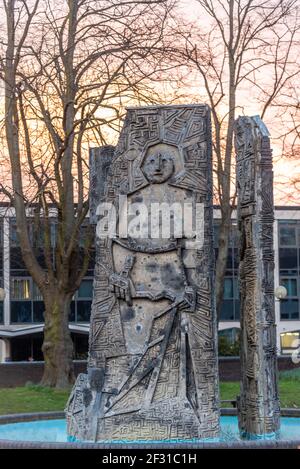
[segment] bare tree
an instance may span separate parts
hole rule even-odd
[[[219,317],[223,298],[223,286],[227,260],[232,213],[235,203],[235,196],[233,148],[234,128],[238,108],[241,113],[248,112],[247,105],[256,104],[257,108],[256,114],[260,114],[263,119],[277,97],[283,93],[294,75],[290,68],[293,58],[296,32],[299,28],[299,22],[295,21],[297,2],[293,0],[256,1],[252,0],[197,0],[203,21],[198,28],[194,23],[188,33],[181,33],[184,43],[182,54],[193,69],[200,75],[202,82],[202,94],[208,101],[212,109],[213,143],[215,162],[216,186],[216,199],[220,206],[221,214],[218,255],[216,267],[216,288],[217,308]],[[242,107],[239,103],[246,103]]]
[[[87,151],[90,142],[105,143],[109,132],[118,130],[125,103],[159,99],[154,92],[150,95],[147,84],[162,73],[162,59],[166,42],[165,31],[169,13],[174,3],[169,0],[128,1],[112,0],[35,0],[31,2],[24,0],[5,0],[6,36],[4,43],[5,56],[1,62],[1,74],[5,89],[5,133],[11,172],[11,182],[1,182],[1,192],[11,199],[15,209],[17,229],[22,255],[27,269],[42,294],[45,306],[45,321],[43,351],[46,364],[42,384],[59,387],[69,386],[73,379],[73,347],[68,325],[70,302],[87,270],[94,235],[90,229],[86,230],[82,249],[80,251],[80,234],[89,209],[87,185]],[[30,233],[36,220],[36,233],[42,238],[43,258],[42,264],[34,251]],[[54,213],[58,220],[54,259],[51,247],[51,219]]]

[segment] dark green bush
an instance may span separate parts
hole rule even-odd
[[[219,346],[219,356],[239,356],[240,352],[240,341],[238,340],[233,343],[225,336],[219,335],[218,348]]]

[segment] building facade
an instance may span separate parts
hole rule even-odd
[[[41,295],[23,263],[16,233],[16,227],[13,210],[4,206],[0,208],[0,285],[5,291],[4,301],[0,301],[0,362],[38,360],[43,360],[41,348],[43,340],[43,318],[44,306]],[[275,271],[275,286],[282,285],[286,287],[288,293],[285,299],[275,301],[275,307],[277,327],[277,346],[278,354],[290,354],[299,347],[300,333],[300,207],[276,207],[274,229]],[[239,316],[238,271],[238,251],[236,226],[233,213],[232,227],[224,290],[224,297],[219,326],[219,336],[226,338],[227,342],[233,344],[238,340],[240,327]],[[87,358],[89,325],[92,297],[94,258],[92,253],[90,263],[86,276],[71,303],[69,325],[74,345],[74,358],[83,359]],[[32,242],[37,255],[42,263],[41,239],[32,234]],[[215,249],[217,252],[218,238],[219,212],[216,207],[214,215],[215,222]],[[55,247],[56,221],[53,216],[52,231],[52,247]]]

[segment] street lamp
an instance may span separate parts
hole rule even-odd
[[[281,285],[275,288],[275,295],[276,299],[281,300],[286,298],[287,294],[287,289],[283,286]]]

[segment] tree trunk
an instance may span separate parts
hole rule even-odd
[[[70,294],[65,294],[55,290],[51,295],[49,292],[45,296],[45,317],[44,340],[42,350],[44,355],[45,365],[43,377],[41,383],[41,385],[59,388],[68,388],[74,381],[73,354],[73,344],[68,326],[69,320],[69,314],[71,299]]]

